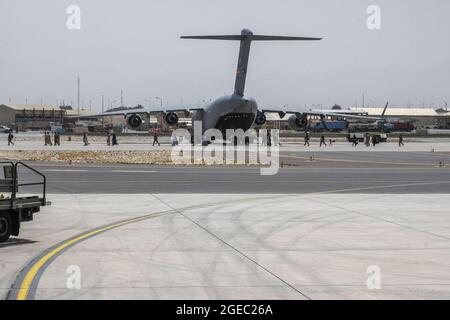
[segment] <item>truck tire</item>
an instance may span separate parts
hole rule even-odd
[[[11,215],[7,212],[1,212],[0,215],[0,243],[6,242],[8,240],[11,235],[12,231],[13,228]]]

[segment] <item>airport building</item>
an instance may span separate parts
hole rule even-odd
[[[2,104],[0,107],[0,124],[12,128],[22,130],[45,130],[54,127],[70,126],[78,121],[89,120],[97,120],[91,118],[94,113],[88,110],[80,110],[79,112],[69,107],[57,107],[45,105],[30,105]]]
[[[44,105],[23,105],[10,104],[6,105],[0,105],[0,124],[12,128],[18,128],[19,130],[30,129],[48,129],[52,124],[57,125],[62,125],[66,111],[56,107]]]
[[[408,120],[413,120],[416,128],[422,129],[430,129],[435,128],[446,129],[450,129],[450,112],[444,109],[420,108],[388,108],[386,111],[386,117],[391,120],[402,119]],[[376,117],[380,117],[383,111],[383,108],[349,108],[349,110],[357,112],[361,112],[369,116]]]

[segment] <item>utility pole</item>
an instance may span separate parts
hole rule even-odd
[[[154,98],[160,100],[160,105],[162,109],[163,106],[163,99],[160,97],[156,97]]]
[[[80,113],[80,79],[81,78],[77,77],[77,112],[79,116]]]
[[[123,90],[121,90],[121,105],[119,106],[123,107],[124,106],[123,99]]]
[[[101,104],[102,109],[102,113],[104,113],[104,96],[103,94],[101,95],[102,99],[102,106]],[[104,127],[104,117],[101,117],[102,125],[103,129]]]

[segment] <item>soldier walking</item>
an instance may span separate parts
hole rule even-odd
[[[158,140],[158,134],[156,130],[154,132],[153,139],[154,137],[153,143],[153,145],[154,147],[157,142],[158,146],[160,146],[160,144]]]
[[[9,130],[8,135],[8,146],[12,145],[10,144],[14,145],[13,139],[14,137],[12,133],[12,130]]]
[[[310,146],[310,142],[308,141],[310,141],[310,137],[309,132],[307,132],[305,133],[304,142],[304,146]]]
[[[399,147],[400,147],[404,146],[403,137],[403,136],[401,133],[399,136]]]

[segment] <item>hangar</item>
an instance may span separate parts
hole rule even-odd
[[[65,110],[59,109],[61,108],[45,105],[22,105],[10,104],[6,105],[2,104],[0,107],[0,124],[11,128],[26,129],[45,129],[49,128],[51,123],[61,126],[64,120]]]
[[[386,115],[388,119],[410,119],[415,120],[415,126],[418,128],[424,128],[428,129],[433,128],[450,129],[450,112],[445,109],[419,108],[397,108],[393,107],[386,110]],[[353,107],[348,110],[363,112],[370,116],[376,117],[380,117],[383,111],[383,108],[355,108]]]
[[[57,107],[46,105],[32,105],[2,104],[0,107],[0,124],[14,129],[18,129],[22,131],[31,129],[37,130],[48,129],[53,126],[62,126],[74,123],[78,120],[84,120],[96,113],[85,110],[81,110],[78,112],[66,106],[62,107]]]

